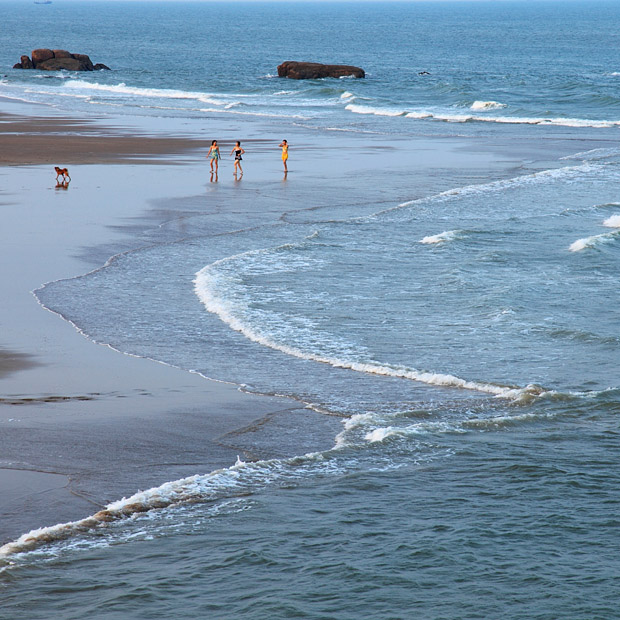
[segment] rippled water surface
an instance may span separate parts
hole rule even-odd
[[[76,21],[40,19],[40,10],[67,16],[68,5],[25,7],[30,22],[0,4],[14,35],[0,41],[0,56],[7,65],[21,53],[26,25],[35,34],[51,27],[58,42],[115,68],[111,73],[42,75],[10,70],[0,83],[3,94],[75,110],[178,119],[249,118],[314,139],[335,128],[385,144],[389,136],[505,140],[507,153],[516,137],[562,145],[569,155],[539,166],[528,162],[493,178],[469,178],[444,170],[444,191],[430,191],[416,176],[383,176],[379,189],[351,176],[312,190],[290,190],[286,217],[268,189],[253,193],[253,211],[205,211],[204,197],[183,199],[183,234],[170,222],[149,233],[148,242],[86,275],[48,284],[36,292],[40,302],[72,322],[91,340],[262,393],[287,395],[340,422],[332,447],[316,453],[246,462],[141,491],[82,522],[58,525],[11,545],[2,569],[3,618],[331,618],[339,620],[358,618],[618,618],[617,556],[620,383],[618,264],[620,257],[620,152],[617,148],[619,58],[614,44],[620,8],[616,3],[478,3],[315,5],[74,3]],[[365,66],[367,80],[284,82],[273,77],[277,63],[287,59],[335,60]],[[171,50],[158,65],[134,62],[157,46]],[[84,34],[97,15],[99,28]],[[303,437],[301,425],[288,431]]]

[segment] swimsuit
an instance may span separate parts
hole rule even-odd
[[[288,145],[286,145],[282,147],[282,160],[285,161],[288,159]]]
[[[237,149],[234,149],[235,155],[235,161],[240,161],[242,160],[241,153],[241,148]]]
[[[219,160],[220,156],[219,157],[219,152],[217,149],[213,149],[212,151],[211,149],[210,158],[212,159]]]

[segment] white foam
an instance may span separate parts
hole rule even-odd
[[[358,114],[374,115],[392,117],[402,116],[406,114],[406,111],[387,108],[378,108],[351,103],[344,107],[345,109]]]
[[[309,473],[323,470],[337,473],[339,466],[324,457],[322,453],[317,452],[281,460],[276,459],[247,463],[238,458],[236,463],[231,467],[217,470],[205,475],[195,475],[163,484],[111,503],[96,513],[83,519],[33,530],[0,547],[0,559],[6,559],[12,555],[31,551],[47,544],[55,543],[108,526],[113,522],[133,517],[154,510],[197,502],[214,501],[248,494],[284,477],[288,479],[305,478]]]
[[[429,112],[423,111],[419,111],[417,112],[408,112],[408,113],[404,115],[408,118],[421,119],[432,118],[433,114]]]
[[[448,242],[456,239],[461,231],[457,230],[451,231],[445,231],[439,234],[431,236],[427,236],[420,240],[420,243],[425,244],[434,244]]]
[[[384,427],[375,429],[365,435],[365,439],[371,443],[381,442],[385,440],[386,438],[391,436],[398,432],[393,429],[393,427]]]
[[[404,202],[394,207],[366,216],[362,216],[358,220],[370,220],[382,215],[418,204],[430,202],[441,202],[449,200],[455,197],[459,197],[498,192],[503,192],[514,187],[533,185],[559,179],[564,180],[576,179],[597,169],[597,165],[588,162],[575,166],[565,166],[560,168],[545,170],[530,174],[514,177],[509,179],[494,181],[487,183],[457,187],[428,197],[419,198]]]
[[[472,390],[518,401],[538,396],[545,391],[538,386],[530,385],[523,387],[501,385],[484,382],[467,380],[450,374],[422,371],[399,365],[395,366],[372,360],[361,361],[306,351],[298,347],[278,341],[272,336],[249,324],[242,316],[250,310],[241,300],[230,298],[229,291],[236,289],[234,278],[228,278],[222,268],[228,262],[257,253],[257,250],[219,260],[205,267],[197,273],[194,281],[196,294],[208,311],[216,315],[232,329],[240,333],[252,341],[294,357],[327,364],[337,368],[341,368],[363,373],[407,379],[431,385]]]
[[[561,157],[560,160],[571,160],[575,159],[584,160],[599,160],[620,155],[620,150],[617,148],[597,148]]]
[[[401,427],[388,426],[386,427],[380,427],[366,433],[364,439],[370,443],[380,443],[393,438],[402,438],[406,439],[421,435],[426,435],[436,433],[463,433],[467,432],[460,423],[452,424],[442,420],[435,422],[424,422],[412,425]]]
[[[620,215],[613,215],[605,220],[603,223],[604,226],[612,228],[620,228]]]
[[[481,110],[498,109],[505,108],[507,104],[503,104],[495,101],[475,101],[471,106],[471,110]]]
[[[245,111],[241,111],[237,109],[230,109],[227,107],[222,108],[200,108],[199,111],[205,113],[226,113],[238,115],[249,116],[272,118],[284,118],[302,120],[309,120],[309,118],[300,115],[290,114],[291,115],[283,114],[277,114]]]
[[[238,105],[239,101],[231,102],[215,96],[209,93],[177,90],[171,89],[144,88],[128,86],[124,83],[112,85],[75,79],[66,83],[64,87],[68,89],[75,89],[126,95],[133,95],[141,97],[154,98],[183,99],[195,100],[212,105],[230,106],[231,104]]]
[[[454,113],[450,111],[408,110],[361,105],[352,103],[344,107],[349,111],[359,114],[396,117],[401,116],[417,120],[428,119],[451,123],[479,122],[507,124],[549,125],[558,126],[604,128],[620,126],[620,120],[603,120],[568,118],[561,118],[498,116],[484,116],[473,114]],[[480,107],[470,109],[477,111],[495,109],[500,109],[506,105],[498,102],[473,102]]]
[[[596,247],[596,246],[614,241],[618,234],[619,233],[615,232],[605,233],[601,234],[579,239],[574,242],[568,247],[571,252],[577,252]]]
[[[343,99],[349,99],[347,100],[355,99],[355,95],[353,93],[346,91],[340,95],[340,98]]]

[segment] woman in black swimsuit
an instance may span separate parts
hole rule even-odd
[[[242,156],[245,152],[243,148],[240,145],[240,141],[237,141],[231,152],[231,156],[233,154],[235,155],[234,162],[234,175],[238,174],[237,173],[237,168],[240,172],[243,176],[243,171],[241,165]]]

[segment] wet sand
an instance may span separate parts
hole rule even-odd
[[[135,134],[84,120],[80,120],[47,116],[26,116],[14,114],[0,113],[0,164],[5,166],[47,164],[58,165],[63,167],[75,164],[133,162],[147,161],[151,162],[158,161],[157,156],[172,156],[198,149],[208,148],[206,140],[172,137],[152,136]],[[170,164],[170,158],[158,160],[163,164]]]
[[[202,142],[182,137],[156,137],[116,134],[113,129],[69,119],[25,116],[4,114],[0,126],[0,149],[5,166],[0,168],[0,201],[4,235],[0,245],[2,316],[0,339],[0,487],[4,499],[0,506],[0,545],[34,528],[86,517],[110,502],[167,481],[232,465],[239,456],[246,460],[316,447],[312,445],[276,445],[266,440],[257,454],[243,435],[261,436],[261,419],[268,417],[272,427],[308,413],[295,401],[243,394],[236,386],[209,381],[197,375],[148,360],[128,356],[88,341],[71,325],[41,307],[31,292],[47,281],[79,275],[103,264],[108,257],[133,243],[123,225],[134,233],[134,223],[149,211],[150,201],[177,194],[191,182],[204,192],[204,179],[195,180],[196,167],[175,166],[175,183],[161,167],[196,160],[199,171],[205,168]],[[81,162],[71,167],[72,180],[67,188],[58,185],[49,162]],[[334,431],[317,428],[316,445],[329,443]],[[157,226],[156,220],[175,216],[171,211],[148,217],[144,226]],[[102,247],[100,257],[85,248]],[[57,135],[70,127],[71,135]]]

